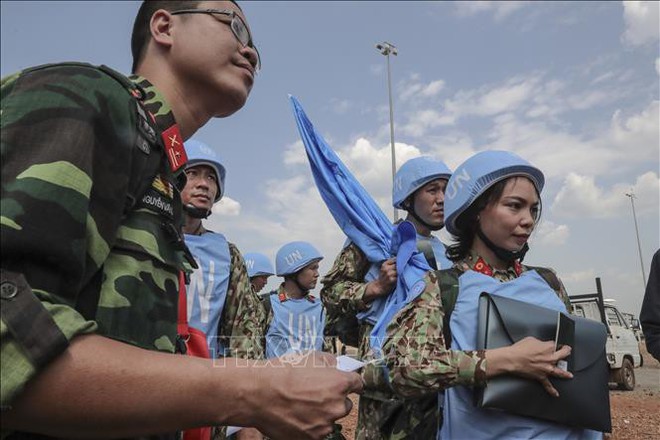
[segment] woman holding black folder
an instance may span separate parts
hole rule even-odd
[[[556,365],[571,354],[571,346],[557,348],[554,342],[527,337],[510,346],[487,350],[476,350],[478,303],[481,292],[489,292],[566,313],[569,302],[562,284],[551,269],[525,267],[520,263],[528,249],[528,240],[539,220],[541,211],[540,194],[544,184],[544,173],[520,157],[507,151],[483,151],[471,157],[458,167],[449,181],[445,195],[445,227],[457,241],[447,249],[447,257],[454,262],[452,269],[427,273],[417,297],[398,312],[388,327],[388,338],[383,347],[391,383],[395,391],[404,397],[414,397],[444,390],[444,422],[439,434],[443,439],[461,438],[528,438],[583,439],[602,438],[602,433],[475,406],[473,399],[474,389],[486,386],[488,380],[501,375],[513,375],[538,381],[549,395],[557,397],[559,393],[549,378],[570,380],[574,375]]]

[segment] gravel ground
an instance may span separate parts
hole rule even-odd
[[[624,391],[610,390],[610,399],[613,433],[605,437],[610,440],[660,439],[660,363],[649,355],[645,348],[641,346],[641,351],[644,358],[644,366],[635,370],[637,384],[635,390],[628,392]],[[342,432],[347,439],[353,439],[357,420],[357,406],[358,400],[357,396],[351,396],[354,406],[350,414],[341,421],[343,428]]]
[[[610,402],[612,417],[613,432],[609,439],[616,440],[660,439],[660,363],[649,355],[643,346],[639,346],[644,358],[644,363],[643,367],[635,369],[636,381],[636,388],[631,392],[611,390],[610,395]]]

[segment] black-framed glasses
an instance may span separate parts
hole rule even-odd
[[[217,18],[216,15],[223,15],[231,18],[230,28],[238,41],[245,47],[251,47],[255,52],[257,56],[257,60],[255,68],[258,72],[261,68],[260,55],[254,43],[250,32],[246,24],[240,16],[234,10],[204,9],[182,9],[184,10],[171,11],[171,15],[190,14],[204,14],[211,15]]]

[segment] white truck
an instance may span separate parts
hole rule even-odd
[[[607,326],[608,338],[606,344],[606,356],[610,370],[610,382],[616,383],[620,389],[631,391],[635,386],[635,375],[634,368],[641,366],[643,361],[639,348],[638,341],[634,332],[619,310],[612,304],[604,302],[600,278],[596,278],[597,292],[592,294],[570,296],[573,314],[602,322]]]

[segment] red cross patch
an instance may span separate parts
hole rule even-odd
[[[178,171],[187,161],[187,157],[183,143],[183,140],[177,124],[174,124],[162,133],[162,137],[165,147],[166,153],[172,172]]]

